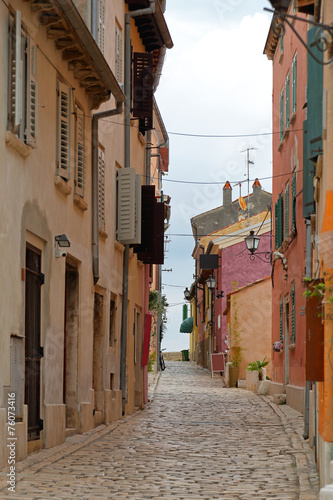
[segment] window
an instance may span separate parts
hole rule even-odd
[[[97,43],[100,49],[103,54],[105,53],[105,1],[103,0],[98,0],[98,6],[97,4],[98,12],[98,16],[97,37]]]
[[[284,236],[286,240],[289,236],[289,197],[290,199],[289,190],[289,185],[288,183],[285,189],[285,202],[284,221]]]
[[[85,181],[86,160],[85,147],[85,120],[84,111],[76,104],[75,119],[75,193],[79,194],[82,198],[84,197]]]
[[[280,141],[283,141],[284,131],[284,89],[281,90],[280,99]]]
[[[297,181],[296,172],[294,172],[292,180],[292,191],[291,195],[292,203],[292,218],[291,227],[292,231],[296,232],[296,205],[297,185]]]
[[[110,302],[110,312],[109,321],[110,319],[109,326],[109,346],[113,348],[116,338],[116,305],[115,301],[111,297]]]
[[[15,15],[10,15],[9,22],[9,75],[8,124],[8,129],[16,135],[23,142],[32,146],[36,146],[37,124],[37,50],[36,45],[33,44],[26,30],[21,24],[21,12],[17,11]]]
[[[57,137],[56,141],[57,147],[56,155],[57,175],[60,175],[63,179],[68,180],[70,177],[70,147],[71,125],[71,97],[70,88],[57,80]]]
[[[285,89],[285,127],[287,130],[290,125],[290,74],[288,71],[288,74],[286,78]]]
[[[105,232],[105,152],[103,147],[99,144],[98,151],[98,203],[99,225],[99,229]]]
[[[291,333],[290,340],[291,344],[295,344],[296,326],[296,317],[295,298],[295,283],[293,283],[292,286],[290,295],[291,301]]]
[[[281,192],[276,203],[275,204],[275,248],[277,249],[282,245],[283,239],[283,196]]]
[[[115,52],[116,50],[115,59],[115,75],[116,79],[119,84],[122,84],[122,33],[120,28],[119,28],[116,23],[115,30]]]
[[[292,114],[296,113],[297,99],[297,53],[295,53],[292,64],[292,95],[291,110]]]

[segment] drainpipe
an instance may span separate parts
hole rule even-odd
[[[131,75],[131,44],[130,29],[131,19],[140,16],[155,13],[155,0],[150,0],[148,8],[136,10],[125,14],[125,42],[124,79],[125,107],[125,161],[124,168],[130,168],[130,96],[131,83],[130,79]],[[129,259],[129,245],[126,243],[123,255],[123,273],[122,306],[121,337],[120,377],[120,388],[122,392],[122,412],[125,413],[126,395],[126,358],[127,342],[128,302]]]
[[[99,224],[98,215],[98,120],[104,118],[120,114],[122,113],[122,102],[118,102],[115,109],[93,114],[92,123],[92,262],[94,285],[96,285],[99,279],[99,235],[98,228]]]

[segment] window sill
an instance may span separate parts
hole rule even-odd
[[[86,202],[80,195],[76,194],[75,194],[73,200],[75,205],[78,206],[79,209],[84,212],[85,211],[88,209],[88,205]]]
[[[23,141],[18,138],[15,134],[10,131],[6,131],[5,134],[5,140],[6,144],[14,150],[21,156],[24,158],[28,157],[30,155],[32,148],[24,143]]]
[[[295,350],[295,344],[289,344],[288,347],[289,350]]]
[[[282,141],[281,139],[278,147],[278,151],[281,152],[283,148],[283,138]]]
[[[284,57],[284,52],[281,52],[278,59],[278,63],[281,64],[282,64]]]
[[[125,247],[123,247],[125,246],[118,241],[115,241],[114,244],[114,248],[119,251],[122,252],[124,252]]]
[[[289,128],[290,124],[288,124],[288,126],[284,132],[283,137],[283,139],[287,139],[289,136],[289,132],[290,132]]]
[[[59,175],[56,175],[54,181],[55,185],[60,192],[67,196],[71,193],[71,188],[68,184],[68,183],[63,180]]]
[[[100,228],[99,229],[99,236],[104,240],[106,240],[108,237],[108,233],[107,233],[103,230]]]

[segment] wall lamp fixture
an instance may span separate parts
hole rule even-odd
[[[274,9],[274,10],[266,8],[263,10],[273,13],[272,29],[277,37],[279,38],[283,36],[285,32],[285,24],[287,24],[302,44],[313,59],[320,65],[327,65],[333,62],[332,48],[333,34],[333,27],[322,23],[315,22],[308,18],[303,18],[290,14],[286,14],[291,0],[269,0]],[[326,61],[318,59],[314,53],[297,32],[291,22],[295,20],[309,24],[318,28],[315,37],[314,45],[322,54],[329,50],[330,58]]]
[[[69,248],[70,246],[70,242],[65,234],[63,234],[55,236],[55,257],[65,257],[67,254],[66,250],[63,249],[65,248]]]
[[[253,230],[251,230],[249,235],[245,237],[244,241],[245,239],[246,246],[250,253],[249,256],[250,260],[253,261],[255,260],[255,257],[257,257],[264,262],[271,262],[271,252],[257,252],[259,246],[260,240],[260,238],[256,235],[255,235]],[[260,255],[258,254],[264,255],[264,258],[260,257]]]
[[[210,275],[210,276],[206,281],[207,286],[210,291],[213,291],[215,289],[216,281],[212,275]]]
[[[222,290],[218,291],[217,290],[216,297],[217,298],[223,298],[224,296],[224,291]]]
[[[191,294],[188,288],[186,286],[185,292],[184,290],[184,294],[185,300],[188,300],[188,302],[191,298]]]

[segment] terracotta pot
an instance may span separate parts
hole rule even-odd
[[[229,387],[238,387],[239,368],[238,366],[236,367],[230,366],[229,369]]]

